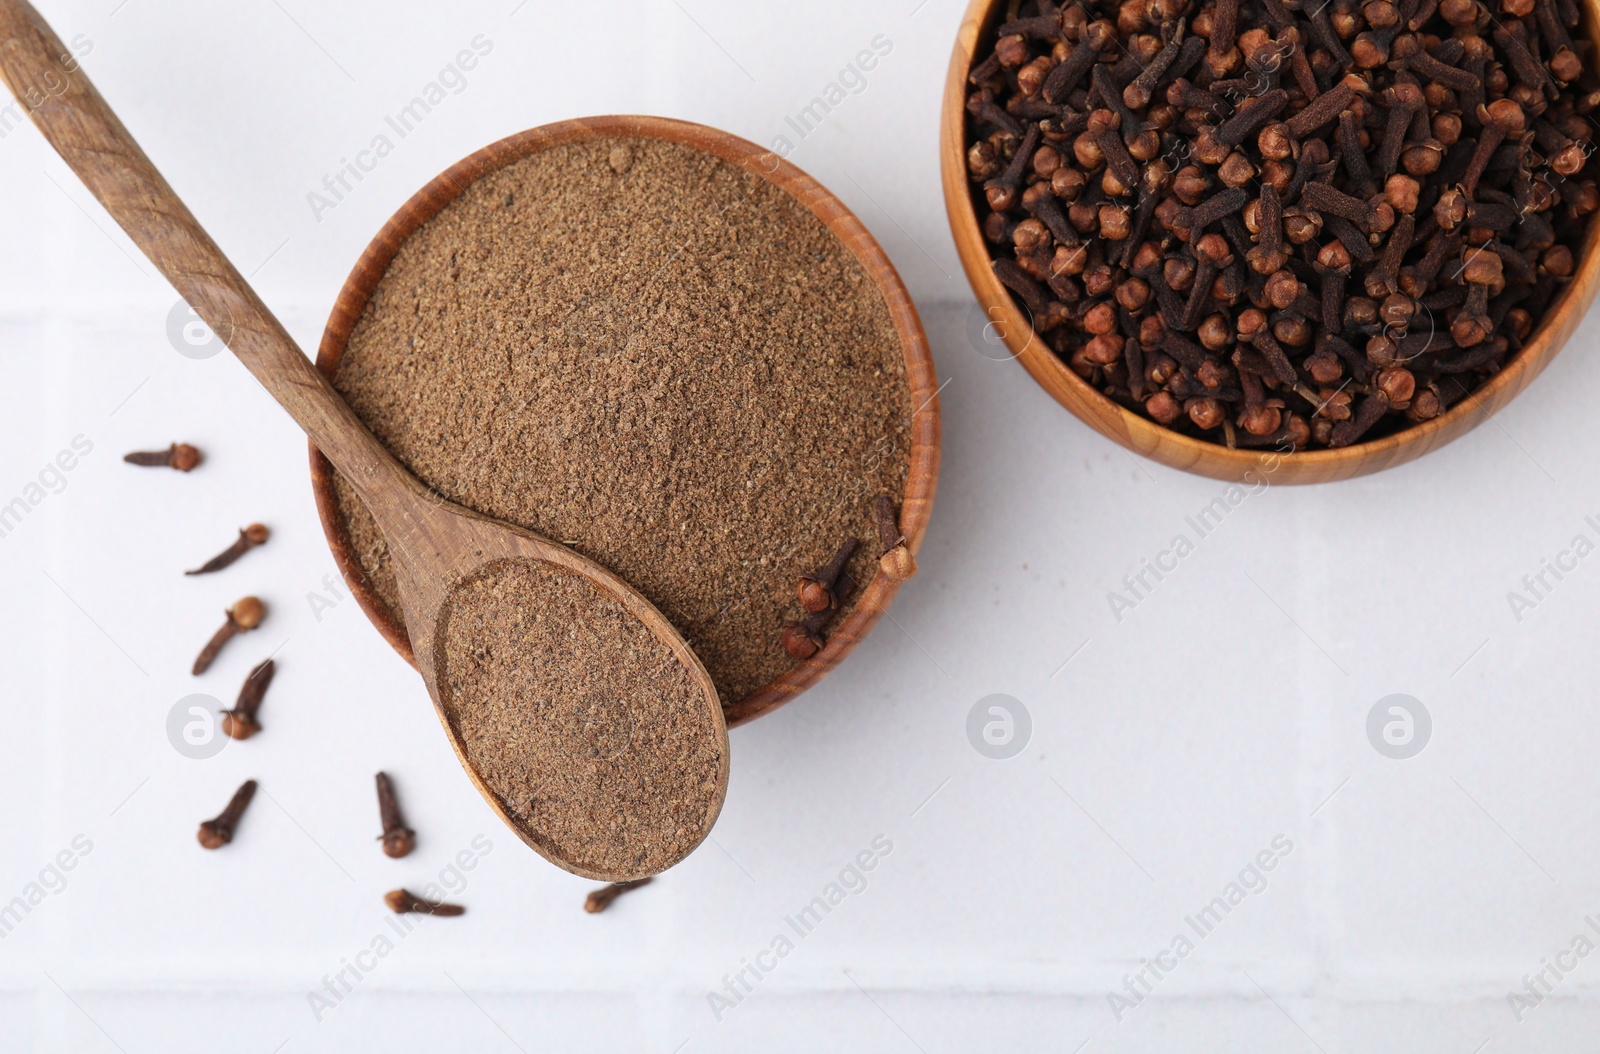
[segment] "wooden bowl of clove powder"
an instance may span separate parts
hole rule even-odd
[[[716,683],[730,725],[754,719],[794,697],[837,665],[886,610],[897,586],[878,570],[879,530],[873,506],[887,495],[911,550],[919,548],[935,492],[939,452],[938,386],[929,347],[913,304],[890,261],[860,222],[821,185],[771,152],[712,128],[652,117],[600,117],[543,126],[494,143],[447,170],[398,211],[361,257],[334,306],[317,363],[381,442],[442,497],[572,546],[634,586],[683,632]],[[323,527],[344,580],[384,637],[411,662],[387,546],[353,489],[313,447],[312,477]],[[796,585],[855,539],[820,652],[799,662],[783,646],[785,627],[803,619]]]

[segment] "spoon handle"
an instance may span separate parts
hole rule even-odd
[[[78,65],[77,60],[27,0],[0,0],[0,75],[40,131],[138,247],[365,498],[381,483],[387,487],[409,476],[340,397],[224,255],[157,170]]]

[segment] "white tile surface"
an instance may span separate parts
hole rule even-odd
[[[1599,735],[1593,717],[1600,558],[1585,561],[1519,623],[1505,596],[1600,513],[1593,320],[1536,386],[1494,422],[1419,463],[1356,483],[1252,495],[1120,623],[1106,597],[1226,488],[1129,458],[1057,408],[1015,365],[987,360],[968,337],[969,303],[943,217],[937,177],[936,108],[960,0],[754,5],[726,0],[653,0],[615,10],[534,0],[460,4],[41,0],[60,34],[94,42],[84,64],[161,168],[307,348],[365,241],[412,191],[464,154],[519,128],[586,113],[651,112],[704,121],[766,143],[880,33],[894,51],[793,156],[855,209],[885,244],[923,307],[946,386],[944,472],[920,576],[845,668],[793,706],[736,733],[732,790],[714,844],[599,919],[577,910],[587,884],[548,867],[503,832],[451,758],[420,685],[348,601],[316,620],[305,599],[334,570],[313,514],[302,438],[228,355],[197,362],[174,353],[165,332],[174,297],[28,126],[0,136],[0,503],[18,494],[78,435],[94,449],[0,546],[0,659],[7,676],[0,767],[0,904],[18,894],[81,835],[73,871],[0,941],[0,1013],[7,1050],[903,1050],[1552,1052],[1587,1050],[1599,1023],[1600,957],[1588,959],[1519,1024],[1505,998],[1600,915]],[[307,996],[386,930],[378,893],[439,878],[479,834],[494,848],[463,876],[464,920],[426,920],[319,1022]],[[266,738],[193,762],[168,745],[167,712],[194,690],[229,698],[257,653],[283,645]],[[455,94],[336,208],[315,220],[305,196],[479,33],[494,49]],[[868,880],[719,1022],[707,998],[879,834],[894,846]],[[1106,1000],[1280,834],[1294,844],[1277,869],[1119,1024]],[[1366,712],[1391,692],[1421,698],[1435,720],[1433,743],[1409,762],[1382,758],[1366,740]],[[967,743],[967,711],[994,692],[1016,696],[1032,713],[1032,741],[1013,761],[987,761]],[[198,684],[184,671],[229,602],[255,590],[273,605],[270,626]],[[422,849],[398,865],[372,848],[371,772],[396,773]],[[273,524],[274,542],[224,577],[185,582],[175,572],[254,519]],[[198,853],[191,832],[247,776],[265,790],[228,853]],[[192,477],[125,470],[120,453],[183,437],[212,455]]]

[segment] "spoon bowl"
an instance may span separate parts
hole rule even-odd
[[[648,601],[608,571],[566,547],[436,497],[418,484],[415,500],[380,507],[363,495],[397,557],[398,585],[417,664],[460,761],[502,820],[536,851],[568,871],[601,881],[627,881],[658,873],[687,856],[711,830],[725,796],[729,774],[726,726],[718,694],[702,663],[674,628]],[[519,612],[537,604],[546,619],[558,619],[574,606],[628,624],[627,643],[650,657],[648,676],[631,678],[627,695],[596,694],[578,682],[580,669],[559,671],[546,692],[529,693],[515,668],[538,657],[516,652],[511,660],[477,662],[478,651],[516,643],[505,603],[485,605],[478,595],[503,591],[519,579],[524,586]],[[574,766],[584,771],[577,778],[521,779],[497,756],[506,739],[543,734],[552,771]],[[550,578],[585,584],[579,604],[554,604]],[[587,817],[597,807],[606,820],[606,846],[593,845],[573,835],[594,826]],[[537,809],[513,793],[513,787],[543,786]],[[568,704],[543,721],[534,715],[552,695]],[[476,620],[505,628],[460,632],[459,624]],[[500,712],[494,720],[481,722],[473,711],[492,705]],[[659,773],[653,786],[635,783],[641,770]],[[500,698],[491,701],[482,696],[486,681]],[[591,653],[587,660],[604,662],[609,656]],[[633,784],[636,794],[617,793]]]
[[[517,835],[557,866],[589,878],[613,882],[643,878],[674,865],[704,840],[720,811],[728,783],[728,731],[715,687],[699,660],[671,624],[643,597],[608,571],[563,546],[440,499],[417,480],[374,438],[205,232],[91,84],[72,54],[26,0],[0,0],[0,76],[53,147],[136,244],[359,492],[396,556],[401,602],[417,662],[455,750],[478,788]],[[608,675],[591,684],[591,669],[570,668],[566,661],[587,656]],[[528,642],[558,642],[564,654],[537,653]]]

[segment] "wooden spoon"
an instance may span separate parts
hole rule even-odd
[[[381,445],[309,360],[181,202],[79,68],[76,59],[26,0],[0,0],[0,75],[47,139],[122,228],[358,491],[395,555],[400,596],[418,667],[462,762],[483,794],[524,841],[558,866],[592,879],[626,882],[659,872],[684,858],[710,831],[726,794],[729,768],[726,724],[715,687],[700,661],[672,625],[642,596],[600,566],[564,547],[444,500],[414,477]],[[576,609],[628,637],[630,655],[651,657],[652,670],[632,671],[621,696],[597,698],[582,682],[594,669],[569,669],[554,696],[455,697],[454,688],[480,693],[495,680],[473,664],[492,651],[500,677],[524,684],[518,673],[550,659],[520,648],[515,627],[544,618],[574,617],[572,602],[486,616],[480,602],[506,574],[523,583],[559,580],[563,597],[588,596]],[[466,740],[453,717],[472,707],[493,707],[501,736],[518,739],[515,758],[537,758],[540,776],[566,774],[564,796],[509,801],[478,769],[510,769],[493,734]]]

